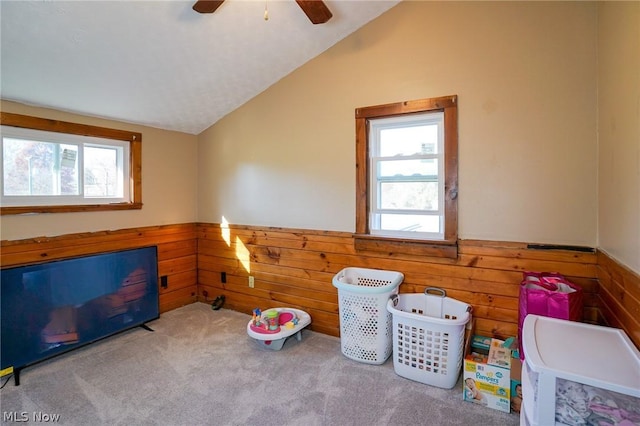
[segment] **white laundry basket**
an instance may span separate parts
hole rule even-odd
[[[427,288],[424,293],[410,294],[401,294],[390,299],[387,304],[387,309],[393,316],[393,361],[396,374],[409,379],[434,386],[449,389],[453,388],[457,381],[462,365],[465,328],[471,317],[471,306],[446,296],[446,292],[438,288]],[[434,292],[440,293],[434,296]]]
[[[405,276],[399,272],[350,267],[344,269],[334,276],[333,284],[338,290],[340,319],[341,349],[343,354],[347,357],[360,362],[371,364],[382,364],[387,360],[392,351],[392,344],[391,315],[386,309],[388,298],[398,293],[398,288]]]

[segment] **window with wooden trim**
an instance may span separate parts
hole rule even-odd
[[[457,257],[457,96],[447,96],[360,108],[356,109],[356,183],[357,189],[356,212],[356,247],[364,250],[394,251],[450,257]]]
[[[142,208],[141,195],[141,134],[133,132],[39,118],[3,112],[1,116],[0,179],[1,214],[10,214],[137,209]]]

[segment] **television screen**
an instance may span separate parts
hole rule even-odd
[[[19,369],[58,354],[136,326],[159,317],[159,297],[156,246],[106,253],[31,265],[1,269],[0,274],[0,312],[1,316],[0,359],[0,369],[12,368]]]

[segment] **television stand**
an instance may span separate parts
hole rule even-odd
[[[15,386],[19,386],[20,384],[20,373],[22,369],[23,368],[17,368],[13,370],[14,380],[14,384]]]

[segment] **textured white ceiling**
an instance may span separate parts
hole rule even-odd
[[[6,100],[189,133],[198,134],[306,62],[395,5],[400,1],[330,0],[325,2],[334,15],[327,24],[313,25],[293,0],[267,0],[270,20],[263,20],[265,1],[228,0],[213,14],[199,14],[190,9],[194,1],[14,1],[0,0],[1,79],[0,97]]]

